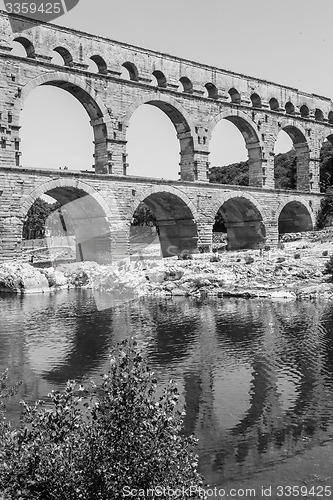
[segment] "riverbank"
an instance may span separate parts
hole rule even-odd
[[[119,299],[147,295],[178,296],[192,296],[197,297],[208,295],[227,297],[264,298],[289,300],[333,297],[333,283],[330,276],[325,273],[325,266],[333,252],[333,231],[323,231],[290,237],[276,249],[225,251],[223,247],[216,246],[215,252],[191,255],[189,259],[169,258],[170,259],[133,257],[131,261],[122,262],[109,266],[102,266],[92,262],[60,264],[55,267],[34,267],[25,262],[8,262],[0,264],[0,291],[19,293],[51,292],[61,288],[89,287],[95,290],[117,295]]]

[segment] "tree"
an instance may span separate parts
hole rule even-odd
[[[56,210],[60,205],[59,203],[50,204],[40,198],[38,198],[30,208],[27,214],[23,227],[23,239],[36,239],[45,237],[45,223],[50,214]]]
[[[202,488],[203,483],[201,475],[197,471],[198,459],[194,451],[196,440],[193,436],[186,437],[181,433],[183,414],[178,406],[179,394],[174,384],[170,383],[161,397],[156,396],[157,383],[154,375],[142,358],[134,341],[124,340],[110,355],[110,369],[92,395],[87,394],[81,386],[77,390],[74,382],[69,382],[64,392],[51,393],[52,405],[51,409],[43,409],[38,404],[32,407],[25,404],[25,425],[14,432],[10,427],[0,426],[0,490],[5,498],[27,500],[100,500],[144,497],[138,493],[156,488],[163,493],[155,495],[166,500],[173,495],[166,493],[183,487],[189,492],[188,497],[198,498],[197,490],[190,491],[190,487]]]
[[[154,215],[147,205],[143,202],[141,202],[135,212],[133,216],[132,225],[136,226],[138,225],[151,226],[155,226],[157,225],[155,216]]]
[[[296,151],[293,149],[285,153],[275,155],[274,162],[275,186],[278,189],[296,189],[297,169]]]

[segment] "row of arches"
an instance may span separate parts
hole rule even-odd
[[[271,97],[268,102],[269,108],[271,111],[283,112],[288,115],[292,115],[299,114],[302,118],[313,119],[320,122],[333,123],[333,111],[329,111],[326,117],[320,108],[310,109],[308,105],[304,103],[299,106],[290,101],[282,103],[275,97]],[[26,37],[20,36],[13,39],[13,54],[24,56],[32,59],[36,58],[35,48],[31,41]],[[50,56],[50,62],[57,65],[72,67],[74,62],[73,57],[69,49],[62,46],[56,46],[52,49],[53,57]],[[92,72],[104,75],[108,74],[108,67],[104,58],[97,54],[92,54],[86,64],[80,62],[80,66]],[[133,62],[126,61],[119,68],[119,74],[122,78],[134,81],[139,81],[141,76],[137,67]],[[237,88],[231,87],[223,98],[236,105],[247,103],[247,99],[243,100],[243,97]],[[187,76],[183,76],[179,79],[178,90],[191,95],[194,91],[193,83]],[[160,70],[153,70],[152,75],[155,79],[155,85],[160,88],[167,88],[169,83],[165,74]],[[206,97],[213,99],[217,99],[221,97],[218,87],[213,82],[207,82],[204,86],[206,93]],[[251,106],[255,109],[261,109],[263,106],[262,98],[258,93],[254,92],[250,96]],[[148,83],[149,78],[145,74],[145,79]],[[173,81],[171,87],[177,86]],[[16,47],[20,45],[23,51]]]
[[[117,211],[116,195],[110,193],[111,198],[115,198],[110,205],[110,198],[107,202],[99,193],[81,181],[67,181],[67,186],[62,182],[54,180],[39,188],[27,198],[20,211],[27,222],[27,215],[36,200],[44,194],[49,195],[61,205],[58,218],[58,226],[49,226],[50,229],[54,228],[64,236],[69,236],[66,228],[70,228],[76,238],[78,260],[96,260],[104,264],[113,252],[123,253],[122,257],[126,256],[126,244],[120,248],[115,248],[112,243],[115,239],[121,240],[120,233],[128,237],[129,225],[143,202],[152,213],[155,220],[163,257],[170,257],[185,251],[195,251],[203,241],[201,231],[213,231],[218,218],[223,219],[224,227],[222,231],[227,234],[229,249],[257,248],[267,240],[266,228],[267,224],[262,207],[251,195],[240,195],[236,193],[224,194],[224,199],[215,202],[209,211],[216,217],[203,224],[196,207],[185,194],[175,188],[162,186],[148,189],[144,192],[139,194],[127,216],[121,218]],[[312,230],[314,222],[314,216],[306,201],[293,198],[284,201],[276,212],[279,234]],[[29,234],[24,226],[22,234]],[[117,223],[112,222],[117,218]],[[221,232],[221,226],[217,231]]]

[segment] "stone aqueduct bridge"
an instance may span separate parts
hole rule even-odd
[[[158,221],[163,252],[165,256],[194,246],[211,244],[214,219],[220,209],[226,222],[230,246],[236,248],[257,244],[265,239],[272,244],[277,243],[278,231],[304,230],[313,227],[320,200],[319,187],[319,155],[322,144],[327,139],[333,142],[333,105],[329,99],[313,94],[302,93],[295,89],[141,48],[49,24],[40,25],[21,16],[12,16],[0,11],[0,193],[0,240],[2,258],[11,258],[19,251],[24,220],[30,207],[39,196],[46,193],[63,203],[74,202],[72,211],[78,239],[83,245],[84,257],[89,257],[96,246],[114,256],[127,254],[130,223],[134,212],[140,201],[145,201],[154,213]],[[50,85],[64,89],[78,99],[87,111],[94,132],[95,158],[95,174],[20,168],[20,113],[30,92],[40,85]],[[180,181],[169,181],[126,176],[126,134],[131,116],[141,104],[150,104],[165,113],[173,123],[180,145]],[[244,137],[249,156],[250,186],[246,188],[209,184],[207,179],[210,139],[215,126],[221,119],[227,119],[237,127]],[[295,147],[297,159],[297,192],[274,190],[274,145],[281,130],[289,134]],[[22,44],[26,52],[26,58],[12,55],[12,44],[14,40]],[[62,56],[63,65],[54,64],[51,59],[55,51]],[[88,66],[92,59],[96,65],[96,72],[92,72]],[[126,68],[128,79],[121,73]]]

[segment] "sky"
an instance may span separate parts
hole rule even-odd
[[[333,32],[332,28],[333,2],[326,0],[250,0],[227,1],[223,0],[170,0],[163,2],[148,0],[80,0],[79,4],[71,11],[56,20],[57,24],[162,52],[251,76],[264,79],[328,97],[333,99],[333,77],[332,64]],[[47,168],[62,166],[81,170],[90,169],[93,162],[92,133],[87,114],[79,102],[66,92],[48,86],[32,91],[21,116],[22,165]],[[170,121],[162,111],[145,104],[137,110],[132,119],[128,131],[128,150],[129,174],[169,178],[177,178],[179,158],[179,147],[174,128]],[[210,165],[222,165],[246,159],[247,155],[243,138],[234,125],[223,119],[216,127],[210,146]],[[291,149],[291,141],[280,139],[275,152]],[[153,123],[147,135],[146,123]]]

